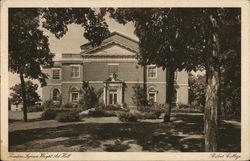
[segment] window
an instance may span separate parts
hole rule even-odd
[[[70,91],[70,102],[74,102],[72,103],[77,102],[79,101],[79,89],[75,87],[72,87]]]
[[[157,101],[157,91],[155,89],[151,88],[150,90],[149,88],[148,95],[148,101],[152,103],[158,102]]]
[[[80,66],[72,66],[71,69],[72,67],[71,73],[71,77],[74,78],[80,78]]]
[[[55,101],[59,101],[60,95],[60,91],[58,89],[54,89],[52,93],[52,100]]]
[[[52,72],[52,79],[60,79],[60,69],[53,69]]]
[[[148,69],[148,78],[156,78],[157,77],[156,74],[156,66],[149,66]]]
[[[78,102],[79,100],[79,92],[72,92],[71,95],[71,102]]]
[[[117,104],[117,90],[112,90],[110,91],[109,92],[109,104]]]

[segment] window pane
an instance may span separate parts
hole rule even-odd
[[[109,104],[113,104],[113,94],[109,94]]]
[[[60,70],[52,70],[52,73],[53,77],[51,78],[56,79],[60,79]]]
[[[58,89],[54,89],[53,92],[52,100],[53,99],[55,101],[59,100],[59,96],[60,94]]]
[[[79,66],[73,66],[72,69],[72,77],[79,77],[80,71],[80,70]]]
[[[114,104],[118,103],[117,102],[117,94],[114,94]]]
[[[72,102],[78,101],[78,97],[79,93],[72,93]]]
[[[155,66],[152,66],[148,67],[148,77],[153,78],[157,77],[156,76],[156,67]]]

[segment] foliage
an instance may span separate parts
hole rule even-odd
[[[103,17],[104,16],[103,12],[96,13],[93,9],[89,8],[10,8],[9,11],[9,51],[8,55],[9,61],[9,71],[19,74],[22,87],[23,109],[24,117],[24,121],[27,121],[27,113],[26,96],[25,89],[24,78],[34,79],[38,79],[42,86],[46,85],[46,78],[48,78],[46,74],[42,72],[41,66],[51,67],[53,64],[52,58],[55,56],[50,51],[49,46],[48,37],[44,35],[42,30],[40,28],[41,19],[42,21],[43,27],[47,29],[52,33],[58,38],[62,37],[67,31],[67,25],[73,23],[80,24],[85,28],[84,37],[89,40],[92,45],[99,45],[105,37],[109,34],[108,27]]]
[[[67,108],[65,109],[70,108],[74,108],[78,105],[75,105],[71,103],[67,103],[63,105],[62,108]]]
[[[116,111],[108,111],[101,109],[97,109],[93,110],[90,110],[88,113],[89,116],[92,117],[111,117],[116,116]]]
[[[132,113],[128,112],[120,112],[118,115],[119,120],[123,122],[137,122],[137,118],[138,119],[136,115]]]
[[[94,87],[90,86],[88,82],[84,81],[83,80],[82,87],[83,97],[80,101],[79,103],[83,105],[81,106],[87,107],[88,109],[96,107],[100,102],[100,99],[102,95],[103,91],[104,90],[100,89],[97,91],[95,91]]]
[[[146,106],[148,104],[147,95],[144,88],[142,87],[138,84],[134,86],[133,87],[134,93],[132,97],[132,99],[133,103],[137,106]]]
[[[36,104],[36,103],[40,101],[40,97],[36,91],[37,91],[38,87],[38,85],[33,83],[34,82],[28,81],[26,81],[25,84],[26,88],[26,92],[27,106],[31,106]],[[17,84],[10,88],[13,92],[10,94],[11,98],[11,100],[12,104],[16,105],[20,104],[23,100],[22,97],[22,93],[21,84]]]
[[[32,105],[34,106],[29,106],[28,108],[28,112],[39,112],[44,110],[42,106],[40,105]]]
[[[50,109],[46,109],[48,110],[45,110],[42,114],[41,118],[44,120],[50,120],[55,119],[57,114],[56,110]]]
[[[117,104],[113,105],[101,105],[96,107],[95,109],[107,110],[106,111],[108,110],[109,111],[118,111],[123,110],[121,107],[121,105]]]
[[[204,111],[203,110],[205,109],[198,107],[200,106],[193,108],[182,108],[176,107],[171,109],[172,113],[203,113]]]
[[[158,104],[156,103],[152,106],[138,106],[137,109],[138,111],[145,112],[153,112],[158,111],[162,113],[163,113],[168,110],[168,107],[170,107],[166,104]]]
[[[205,93],[206,81],[206,77],[205,75],[201,75],[193,76],[195,75],[190,75],[189,78],[189,88],[190,86],[189,93],[189,102],[194,106],[199,106],[203,108],[204,108],[205,104]]]
[[[68,112],[64,112],[60,113],[56,116],[56,120],[60,122],[71,122],[80,121],[80,117],[78,112],[72,111]]]
[[[170,69],[168,76],[170,76],[167,81],[168,86],[167,90],[170,95],[166,102],[171,106],[171,100],[173,92],[172,88],[173,86],[173,71],[176,69],[180,70],[184,69],[188,71],[200,69],[206,69],[206,80],[207,84],[206,93],[205,114],[204,118],[205,124],[205,147],[206,151],[217,151],[218,116],[217,112],[220,106],[220,89],[221,84],[220,79],[221,69],[225,62],[232,60],[229,53],[235,53],[239,58],[241,54],[241,10],[238,8],[198,8],[194,9],[188,8],[163,8],[159,9],[153,8],[141,8],[137,9],[131,8],[119,8],[117,9],[108,9],[111,14],[111,17],[115,18],[118,22],[125,24],[128,22],[134,22],[135,28],[135,33],[139,39],[140,52],[138,56],[141,64],[156,64],[156,66]],[[166,115],[169,122],[170,109]],[[240,71],[231,71],[235,73]]]
[[[51,100],[45,100],[42,104],[43,109],[59,108],[60,106],[60,104],[50,99]]]

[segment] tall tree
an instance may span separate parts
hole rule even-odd
[[[205,141],[205,151],[217,151],[218,135],[218,112],[220,105],[220,70],[223,60],[227,60],[229,51],[231,50],[240,55],[240,31],[241,27],[240,16],[240,9],[234,8],[213,8],[209,9],[201,8],[194,9],[180,8],[150,8],[146,9],[142,8],[137,9],[125,8],[120,8],[116,9],[108,9],[112,17],[116,19],[119,22],[124,24],[131,21],[134,22],[135,32],[139,39],[140,52],[138,56],[139,59],[142,64],[148,64],[152,63],[169,70],[167,81],[168,86],[167,90],[169,97],[166,102],[171,105],[171,96],[173,92],[173,71],[176,69],[180,70],[184,69],[188,71],[195,70],[198,68],[205,68],[207,85],[206,92],[206,98],[204,119]]]
[[[41,66],[53,66],[53,60],[54,55],[50,52],[48,40],[48,37],[44,35],[40,27],[42,21],[43,26],[51,32],[58,38],[62,37],[67,31],[67,25],[72,23],[81,24],[85,28],[84,37],[90,41],[92,45],[96,45],[100,44],[104,37],[109,34],[107,27],[107,25],[104,20],[102,12],[97,13],[93,10],[89,8],[10,8],[9,11],[9,71],[19,74],[22,88],[23,112],[23,117],[25,122],[27,122],[27,112],[25,78],[32,79],[38,79],[42,86],[46,85],[46,81],[47,75],[42,72]]]
[[[40,101],[40,97],[37,92],[38,86],[39,85],[32,83],[34,82],[28,81],[25,82],[26,92],[26,99],[27,97],[26,105],[29,106],[34,105],[38,102]],[[10,94],[11,98],[11,102],[16,105],[20,104],[23,100],[22,95],[22,85],[20,84],[18,84],[16,85],[10,88],[12,89],[10,90],[14,91]]]

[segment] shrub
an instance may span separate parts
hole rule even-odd
[[[45,100],[42,105],[42,108],[45,109],[58,108],[60,107],[60,102],[55,102],[52,100]]]
[[[29,111],[27,112],[38,112],[43,111],[43,107],[40,105],[35,105],[33,106],[29,106],[27,110]]]
[[[67,108],[65,109],[72,108],[77,108],[77,105],[71,103],[67,103],[63,105],[62,108]]]
[[[56,120],[60,122],[70,122],[79,121],[80,119],[79,113],[74,111],[70,111],[72,112],[64,112],[60,113],[56,116]]]
[[[107,111],[100,109],[96,109],[94,110],[90,110],[88,113],[89,116],[94,117],[111,117],[116,116],[116,112],[114,111]]]
[[[42,114],[41,118],[44,120],[48,120],[55,119],[56,118],[56,114],[57,114],[56,110],[50,109],[46,109],[48,110],[45,110]]]
[[[178,106],[176,107],[181,108],[190,108],[192,107],[188,104],[178,104]]]
[[[103,91],[104,90],[100,89],[97,91],[93,88],[95,87],[90,86],[88,82],[84,81],[83,80],[82,87],[83,93],[83,97],[79,102],[81,105],[89,109],[92,108],[96,107],[100,102],[100,99],[102,95]]]
[[[143,87],[142,88],[139,84],[135,84],[137,85],[133,86],[134,93],[132,97],[132,99],[133,103],[137,106],[144,106],[148,105],[147,95],[146,94]]]
[[[120,113],[119,113],[118,117],[120,121],[125,122],[137,122],[137,116],[136,115],[129,112],[122,112]]]
[[[104,110],[113,111],[117,111],[122,110],[121,105],[116,104],[114,105],[101,105],[96,107],[96,109]]]

